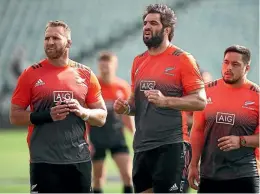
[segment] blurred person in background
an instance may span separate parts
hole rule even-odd
[[[87,67],[69,59],[69,50],[72,44],[71,35],[71,31],[68,25],[61,21],[51,21],[46,24],[44,39],[44,47],[46,58],[23,71],[19,78],[11,100],[10,119],[12,124],[20,126],[29,126],[27,139],[29,148],[30,158],[30,176],[31,192],[48,193],[87,193],[92,192],[91,183],[92,165],[88,145],[85,138],[86,130],[86,122],[91,125],[96,126],[101,126],[105,123],[107,112],[105,104],[101,94],[101,89],[98,81],[94,73]],[[26,110],[29,105],[31,110]]]
[[[229,47],[224,51],[224,55],[222,67],[222,78],[207,84],[206,88],[207,100],[208,102],[206,108],[202,111],[198,111],[194,112],[194,121],[191,132],[192,160],[189,169],[189,182],[191,187],[195,189],[200,193],[259,193],[259,111],[259,86],[247,79],[247,74],[250,68],[251,55],[249,49],[243,46],[235,45]],[[200,157],[202,162],[199,163]]]
[[[10,68],[11,66],[11,71],[16,79],[20,76],[24,69],[26,69],[29,65],[30,63],[25,65],[25,61],[26,55],[24,48],[20,47],[17,47],[14,52],[13,57],[11,61]]]
[[[102,95],[105,101],[108,113],[106,122],[104,126],[100,128],[92,126],[90,128],[89,135],[91,143],[93,147],[92,162],[93,160],[93,189],[94,193],[103,193],[103,186],[105,179],[105,160],[107,151],[109,150],[113,159],[115,162],[119,170],[123,184],[124,184],[123,191],[125,193],[133,193],[131,172],[132,170],[132,159],[129,154],[129,150],[126,142],[123,130],[125,128],[129,129],[132,135],[134,134],[134,122],[133,117],[126,115],[120,115],[116,114],[113,108],[113,105],[116,99],[121,98],[126,100],[130,97],[131,89],[130,85],[126,81],[121,79],[116,76],[116,72],[118,63],[118,58],[114,53],[110,52],[101,52],[98,59],[98,64],[99,74],[98,79],[101,86]]]
[[[2,92],[3,92],[4,81],[5,81],[3,77],[3,75],[1,63],[0,64],[0,100],[3,98],[1,98],[3,94]]]
[[[31,63],[26,59],[26,53],[25,49],[21,46],[16,46],[11,56],[10,54],[11,60],[11,62],[6,66],[5,67],[0,65],[0,118],[1,116],[0,124],[0,128],[2,123],[3,124],[7,122],[9,126],[9,121],[8,117],[10,106],[10,98],[15,87],[17,82],[17,80],[20,75],[24,69],[28,67]]]
[[[21,46],[17,46],[14,50],[13,53],[14,54],[10,56],[12,57],[10,63],[10,64],[8,67],[8,72],[10,72],[10,74],[7,79],[8,79],[8,83],[9,93],[11,93],[15,87],[17,82],[18,77],[20,76],[24,69],[25,69],[30,66],[31,62],[27,60],[26,52],[25,48]]]
[[[204,88],[204,83],[200,74],[199,69],[193,56],[170,43],[173,38],[176,20],[176,16],[173,10],[165,5],[161,4],[148,5],[143,15],[143,40],[148,50],[139,56],[135,57],[132,68],[132,93],[130,99],[126,101],[120,98],[114,103],[114,108],[118,114],[135,115],[135,120],[136,132],[134,138],[133,182],[134,188],[136,193],[144,192],[145,193],[180,193],[187,192],[187,172],[191,157],[191,148],[189,142],[187,127],[187,120],[183,111],[194,111],[203,110],[206,104],[206,96]]]
[[[213,79],[211,73],[202,69],[200,69],[200,72],[202,77],[205,84],[211,82]],[[188,129],[189,135],[192,127],[193,121],[193,112],[186,112],[187,116],[187,121]]]

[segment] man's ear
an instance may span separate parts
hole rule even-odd
[[[72,44],[72,40],[68,40],[67,42],[67,46],[65,47],[70,48]]]
[[[245,72],[245,73],[249,73],[248,72],[250,69],[250,65],[246,65]]]
[[[167,33],[169,35],[171,31],[171,28],[170,27],[166,27],[165,29],[165,33]]]

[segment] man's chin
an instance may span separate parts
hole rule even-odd
[[[148,47],[148,49],[153,48],[157,48],[161,45],[153,42],[147,41],[145,42],[144,40],[144,44]]]
[[[101,73],[101,77],[105,77],[109,76],[109,73],[107,72],[101,72],[100,75]]]
[[[58,56],[55,54],[56,55],[52,54],[47,54],[46,52],[46,56],[50,59],[55,60],[53,59],[58,59],[60,57]]]
[[[150,44],[150,39],[144,39],[143,41],[146,46],[150,45],[151,43]]]
[[[47,56],[49,59],[54,60],[59,58],[60,57]]]
[[[236,80],[225,78],[223,78],[224,82],[227,84],[234,84],[238,81]]]

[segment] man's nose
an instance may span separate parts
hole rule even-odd
[[[49,38],[48,43],[49,44],[54,44],[54,42],[53,38]]]
[[[151,24],[149,22],[144,25],[144,30],[146,31],[147,30],[151,30]]]
[[[232,65],[230,64],[227,65],[227,70],[232,70]]]

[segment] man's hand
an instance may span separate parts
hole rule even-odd
[[[237,149],[241,148],[240,147],[240,140],[239,136],[235,136],[231,135],[233,136],[225,136],[219,139],[218,140],[219,143],[218,146],[221,150],[225,151],[229,151]]]
[[[118,98],[114,103],[113,107],[115,112],[118,114],[122,114],[126,113],[127,109],[128,111],[129,105],[127,101],[120,98]]]
[[[189,170],[188,179],[190,187],[196,190],[198,190],[198,186],[200,181],[199,176],[198,166],[195,166],[190,164],[189,166]]]
[[[165,107],[167,106],[166,97],[158,90],[146,90],[148,91],[144,91],[145,96],[147,97],[148,101],[154,104],[159,107]]]
[[[66,104],[61,104],[61,102],[58,102],[55,107],[52,107],[50,113],[51,116],[54,122],[55,121],[64,120],[66,118],[70,111],[68,105]]]
[[[77,116],[82,118],[83,119],[87,117],[89,117],[89,112],[85,110],[87,110],[87,109],[81,106],[79,102],[75,99],[70,99],[72,100],[66,101],[67,106],[68,104],[69,110],[69,111],[76,114]]]

